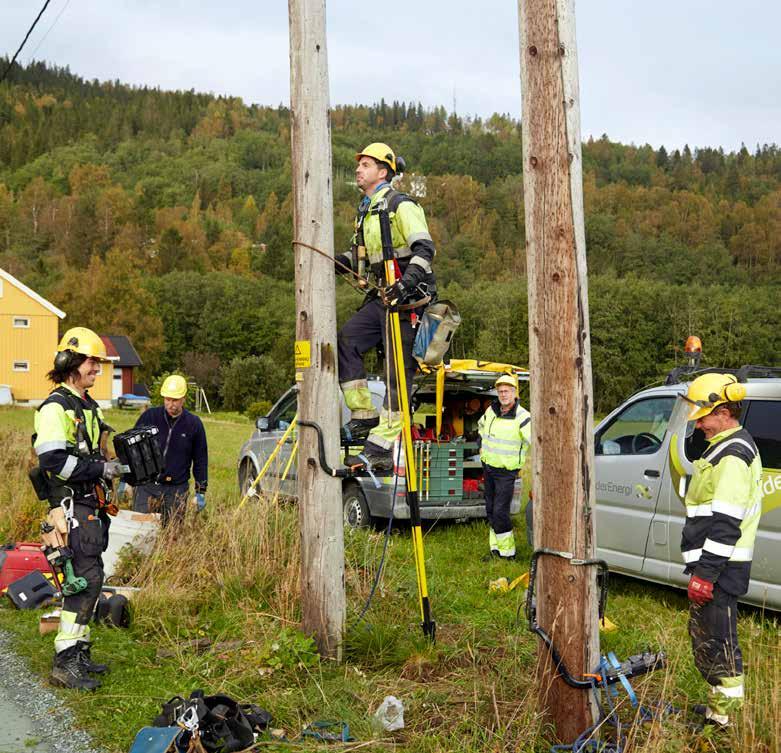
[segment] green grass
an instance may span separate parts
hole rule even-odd
[[[490,579],[521,574],[528,558],[521,518],[516,521],[519,556],[517,563],[481,562],[488,540],[484,523],[435,525],[425,533],[426,562],[433,613],[438,625],[438,644],[429,646],[418,625],[416,581],[408,527],[403,526],[391,536],[385,573],[365,622],[356,623],[380,560],[384,535],[375,531],[345,532],[348,621],[343,664],[312,659],[306,640],[298,634],[298,536],[296,507],[254,500],[238,515],[235,463],[240,444],[249,436],[252,424],[205,420],[210,447],[210,502],[205,515],[190,517],[181,531],[163,538],[134,580],[144,589],[135,600],[135,620],[130,630],[95,629],[94,659],[111,661],[112,669],[99,693],[88,695],[57,691],[83,724],[109,751],[127,751],[138,728],[149,723],[167,699],[202,687],[209,693],[222,692],[267,708],[291,738],[314,719],[343,719],[359,741],[375,741],[369,749],[423,752],[546,751],[552,742],[535,707],[538,641],[517,616],[522,590],[497,595],[487,591]],[[681,707],[704,700],[706,688],[693,666],[686,631],[686,598],[682,592],[615,576],[606,613],[619,629],[602,636],[602,651],[614,650],[622,658],[648,648],[666,650],[670,667],[640,680],[636,686],[647,701],[663,699]],[[770,753],[781,735],[781,642],[777,620],[755,610],[743,609],[739,628],[748,674],[746,710],[724,749]],[[8,537],[13,517],[30,526],[43,510],[33,502],[20,466],[33,414],[28,410],[0,410],[0,473],[0,534]],[[659,753],[718,751],[718,745],[695,738],[682,721],[672,717],[662,725],[644,725],[635,732],[629,749]],[[36,615],[16,611],[0,607],[0,627],[15,634],[18,650],[42,676],[48,674],[53,636],[38,636]],[[370,717],[385,695],[395,695],[404,701],[406,728],[395,735],[378,732]],[[240,648],[198,654],[180,645],[183,640],[206,636],[216,641],[242,640]],[[131,424],[136,415],[112,412],[107,419],[119,430]],[[157,659],[159,648],[176,650],[174,658]]]

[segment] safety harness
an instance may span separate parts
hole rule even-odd
[[[64,386],[54,389],[37,409],[39,411],[48,404],[55,403],[61,406],[65,411],[72,410],[74,415],[75,431],[75,446],[69,449],[79,457],[85,459],[102,460],[99,450],[95,445],[86,427],[86,418],[82,402],[79,398]],[[95,494],[96,490],[95,482],[87,481],[73,481],[65,482],[53,473],[45,471],[39,467],[31,472],[31,481],[40,499],[47,499],[52,507],[59,506],[60,502],[67,497],[82,498]],[[88,407],[92,412],[92,422],[93,434],[96,422],[98,442],[102,430],[113,431],[111,427],[101,422],[97,414],[98,404],[88,393],[85,397]],[[37,437],[37,432],[31,436],[31,442],[34,446]]]

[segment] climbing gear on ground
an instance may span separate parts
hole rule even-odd
[[[203,690],[194,690],[187,701],[179,695],[172,698],[162,706],[162,712],[153,721],[154,727],[171,727],[178,724],[182,729],[182,735],[177,742],[179,749],[186,750],[191,737],[198,737],[204,749],[210,753],[231,753],[249,748],[255,741],[255,734],[261,732],[267,728],[272,719],[271,715],[260,707],[250,704],[240,704],[230,697],[223,695],[205,696]]]
[[[598,613],[600,621],[604,616],[608,592],[608,581],[609,573],[607,564],[604,560],[575,558],[570,552],[561,552],[546,548],[534,550],[531,559],[529,573],[529,585],[526,596],[525,609],[529,630],[540,637],[550,653],[555,668],[565,682],[572,687],[587,690],[595,686],[594,680],[610,685],[620,682],[627,688],[626,678],[641,675],[666,666],[666,655],[662,652],[649,652],[631,656],[623,664],[612,659],[595,674],[583,679],[576,678],[567,669],[551,638],[537,623],[536,612],[535,586],[538,561],[542,555],[554,556],[566,559],[572,566],[594,566],[598,567],[597,584],[599,591]]]
[[[450,347],[453,336],[461,323],[461,317],[456,306],[449,300],[440,300],[427,306],[421,317],[417,327],[417,332],[413,349],[413,355],[420,364],[430,367],[435,367],[441,364]]]
[[[93,662],[91,658],[91,643],[79,640],[76,644],[78,657],[85,671],[89,674],[103,674],[109,671],[108,665],[100,663]]]
[[[359,419],[354,418],[349,421],[347,425],[341,428],[341,437],[343,441],[351,442],[355,440],[364,439],[368,436],[372,429],[376,427],[379,423],[379,416],[372,418]]]
[[[346,722],[327,720],[318,720],[309,724],[301,731],[301,739],[309,738],[319,742],[351,742],[355,739],[350,734],[349,726]],[[338,729],[338,732],[330,732],[331,729]]]
[[[355,161],[358,162],[364,156],[368,156],[377,161],[386,164],[392,169],[394,173],[397,172],[397,163],[395,153],[387,144],[380,142],[375,142],[368,145],[361,151],[355,154]]]
[[[746,386],[738,381],[737,377],[731,374],[710,373],[701,375],[689,383],[686,395],[682,395],[683,399],[692,405],[688,418],[689,421],[695,421],[709,414],[717,407],[728,402],[740,403],[746,397]]]
[[[187,393],[188,387],[186,379],[182,376],[178,374],[170,374],[164,381],[161,387],[160,392],[161,398],[180,399],[185,397]]]
[[[95,691],[101,684],[98,680],[89,677],[81,656],[78,645],[73,645],[55,654],[51,675],[51,679],[56,685],[72,689]]]

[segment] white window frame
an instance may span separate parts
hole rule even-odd
[[[12,367],[14,372],[29,372],[30,368],[29,361],[14,361]]]
[[[30,318],[26,316],[13,316],[13,328],[30,328]]]

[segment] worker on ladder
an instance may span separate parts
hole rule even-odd
[[[356,155],[356,182],[364,196],[358,208],[351,253],[336,256],[338,273],[352,272],[362,277],[369,277],[373,283],[361,307],[347,322],[338,335],[338,360],[340,385],[352,417],[345,430],[346,440],[366,440],[362,452],[344,459],[348,465],[369,467],[374,470],[390,470],[393,466],[392,448],[402,429],[395,364],[388,326],[388,308],[399,311],[404,368],[408,393],[416,370],[416,362],[412,356],[417,320],[427,305],[436,298],[436,285],[432,267],[435,251],[422,207],[412,198],[393,189],[390,182],[404,164],[385,143],[372,143]],[[383,345],[387,363],[385,402],[380,416],[372,404],[363,358],[366,352],[379,345]],[[390,219],[394,260],[397,268],[396,282],[388,286],[385,272],[379,212],[387,212]]]

